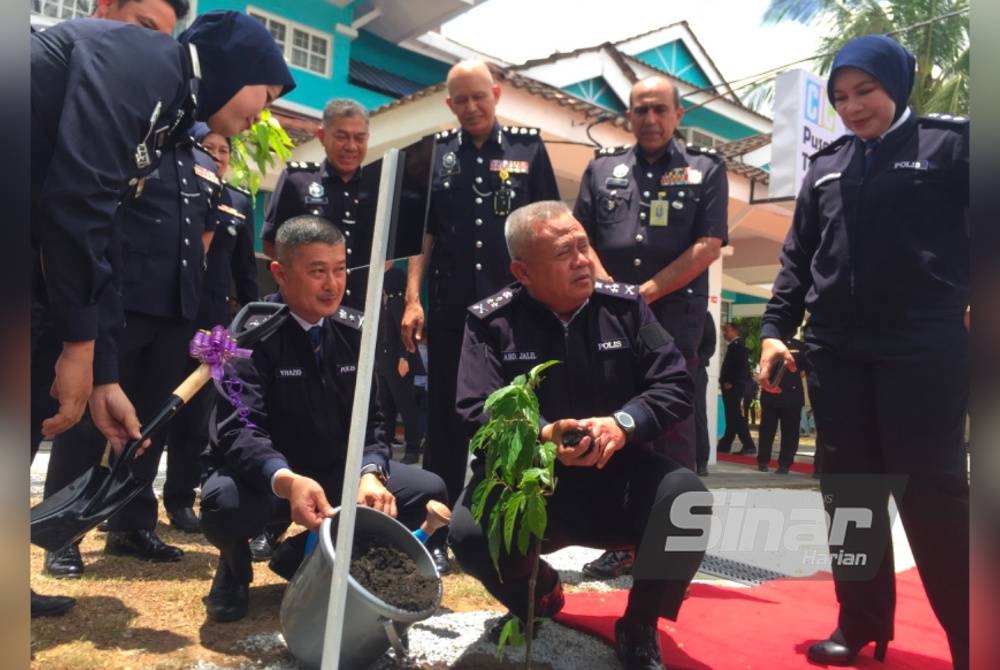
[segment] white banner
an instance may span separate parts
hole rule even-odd
[[[809,162],[808,157],[826,146],[847,132],[827,97],[826,83],[824,79],[802,69],[784,71],[776,78],[775,93],[774,118],[770,172],[769,197],[796,197]]]

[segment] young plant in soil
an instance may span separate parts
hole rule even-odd
[[[489,553],[497,570],[501,543],[508,553],[512,551],[517,526],[517,551],[526,556],[530,544],[535,559],[529,580],[526,630],[522,635],[519,618],[512,617],[501,632],[498,647],[498,656],[502,654],[504,646],[526,644],[525,659],[527,668],[531,668],[531,651],[535,620],[534,609],[540,545],[547,525],[546,497],[555,489],[554,469],[557,448],[553,442],[539,442],[539,404],[534,390],[541,381],[541,372],[560,361],[552,360],[534,367],[527,375],[519,375],[508,385],[493,392],[485,402],[484,411],[490,412],[490,420],[478,430],[470,444],[472,452],[483,452],[486,460],[485,477],[473,493],[471,512],[477,523],[481,523],[485,510],[485,504],[495,489],[499,489],[499,496],[489,515],[487,533]]]

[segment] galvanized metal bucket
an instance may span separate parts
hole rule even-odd
[[[403,552],[415,562],[419,575],[437,579],[437,594],[433,605],[421,611],[406,611],[386,603],[349,577],[340,665],[345,670],[367,668],[392,646],[404,657],[407,653],[403,640],[409,626],[434,614],[440,602],[442,587],[440,577],[430,555],[424,546],[408,529],[393,518],[369,507],[357,506],[355,535],[376,536],[386,544]],[[306,667],[320,667],[322,658],[337,526],[339,514],[325,520],[320,528],[315,548],[305,559],[289,583],[283,598],[280,613],[281,628],[288,650]]]

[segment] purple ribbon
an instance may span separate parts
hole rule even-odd
[[[252,350],[240,348],[227,329],[217,324],[211,331],[197,330],[190,343],[189,350],[190,355],[201,363],[209,364],[213,379],[222,384],[229,400],[236,410],[239,420],[248,428],[256,427],[249,421],[250,408],[242,401],[242,384],[238,378],[232,377],[224,379],[226,361],[235,358],[250,358]]]

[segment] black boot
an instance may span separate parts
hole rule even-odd
[[[65,596],[47,596],[38,594],[31,590],[31,599],[30,610],[32,618],[57,616],[62,615],[69,611],[75,604],[75,599]]]
[[[625,670],[664,670],[661,658],[658,629],[656,625],[630,621],[625,618],[620,618],[615,625],[615,646],[616,652]]]
[[[106,542],[105,552],[112,555],[133,557],[142,560],[153,562],[179,562],[185,553],[180,548],[163,543],[153,530],[136,529],[125,531],[109,531]]]
[[[167,509],[167,515],[170,521],[171,525],[179,529],[184,532],[197,533],[201,533],[200,521],[190,506]]]
[[[810,646],[807,653],[807,658],[813,662],[836,666],[852,665],[860,652],[871,640],[856,644],[849,644],[839,628],[832,633],[828,639],[817,642]],[[875,660],[884,661],[888,645],[888,640],[875,640],[876,646],[874,653]]]
[[[248,611],[248,584],[240,583],[232,574],[225,561],[220,559],[209,593],[204,599],[206,607],[206,614],[209,619],[216,622],[232,622],[244,618]]]
[[[44,571],[49,575],[60,578],[74,577],[78,577],[82,575],[84,571],[84,567],[78,545],[74,543],[56,552],[46,552],[44,564]]]

